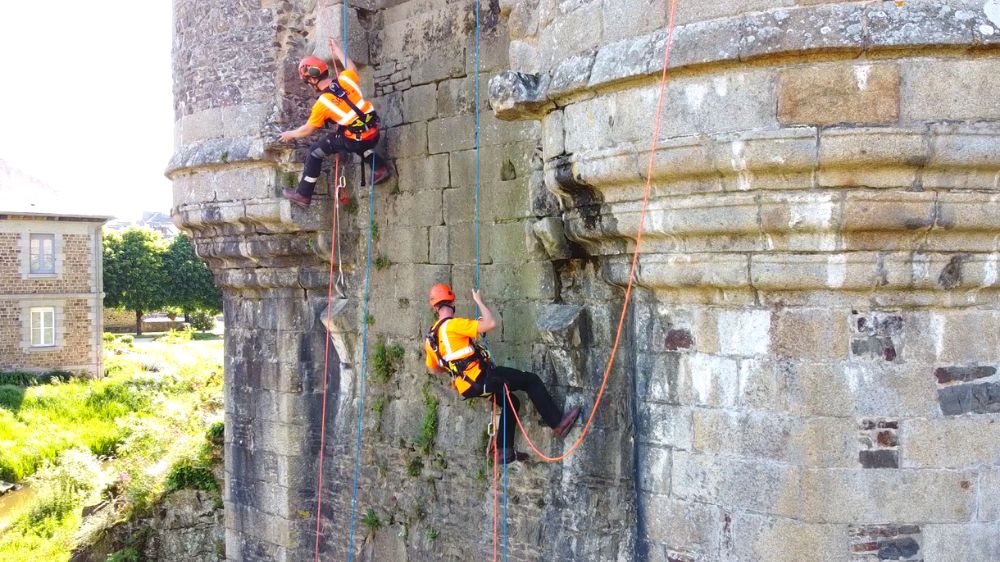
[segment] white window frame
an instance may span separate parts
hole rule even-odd
[[[55,276],[57,273],[57,253],[56,248],[57,242],[55,233],[29,233],[28,254],[28,267],[29,275],[36,276]],[[48,257],[49,268],[41,269],[35,269],[36,258],[40,261],[44,257]],[[36,240],[39,244],[39,249],[44,249],[44,246],[48,246],[48,253],[39,251],[36,254],[35,247]],[[43,242],[48,242],[48,244],[43,244]]]
[[[31,307],[29,310],[29,340],[31,348],[49,348],[56,347],[56,309],[52,306],[45,306],[43,307]],[[46,315],[50,316],[46,323]],[[38,321],[36,324],[36,315],[37,314]],[[39,335],[36,341],[36,333]]]

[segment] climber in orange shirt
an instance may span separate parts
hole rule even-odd
[[[425,338],[426,367],[434,374],[449,374],[453,377],[452,386],[462,398],[491,397],[502,404],[502,417],[506,444],[499,457],[502,464],[527,458],[526,454],[515,451],[512,445],[516,423],[504,390],[504,384],[511,392],[510,398],[515,410],[519,410],[520,403],[513,391],[525,391],[544,421],[558,437],[564,437],[579,415],[581,409],[577,406],[563,415],[540,379],[536,374],[493,364],[488,352],[477,341],[480,335],[493,330],[497,325],[491,311],[483,302],[477,290],[472,295],[481,312],[479,321],[455,317],[455,295],[447,284],[436,284],[430,290],[429,304],[439,317]]]
[[[280,133],[281,143],[308,136],[328,123],[334,124],[334,131],[310,147],[302,177],[296,190],[285,188],[282,195],[302,206],[309,206],[320,173],[323,160],[335,152],[352,152],[363,156],[364,167],[370,168],[374,160],[374,183],[378,184],[389,178],[391,173],[384,161],[374,152],[379,136],[379,118],[371,102],[364,98],[360,88],[360,80],[355,63],[345,56],[332,37],[327,43],[334,58],[335,71],[339,66],[339,61],[344,60],[345,69],[331,78],[328,65],[320,58],[313,56],[306,57],[299,63],[298,70],[300,78],[321,94],[313,106],[307,122],[299,128]]]

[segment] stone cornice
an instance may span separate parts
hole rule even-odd
[[[911,2],[903,10],[888,2],[863,2],[782,8],[732,17],[684,24],[675,28],[670,69],[753,61],[766,58],[799,57],[825,52],[851,56],[899,49],[995,47],[1000,44],[1000,29],[981,11],[939,2]],[[512,120],[538,117],[579,93],[611,87],[619,83],[662,73],[666,30],[660,31],[611,43],[599,48],[565,57],[535,76],[508,70],[490,80],[490,103],[499,118]]]

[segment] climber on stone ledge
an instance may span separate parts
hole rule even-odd
[[[481,311],[481,319],[475,320],[455,317],[455,295],[447,284],[437,284],[430,289],[429,303],[438,318],[425,338],[426,367],[434,374],[449,374],[453,377],[452,386],[463,398],[491,397],[501,402],[504,427],[494,439],[505,439],[507,445],[500,451],[499,460],[503,464],[528,458],[525,453],[515,451],[512,445],[515,435],[516,421],[504,391],[504,384],[511,391],[510,398],[515,410],[519,410],[520,403],[513,391],[525,391],[544,421],[559,438],[565,436],[580,414],[580,407],[575,407],[563,416],[537,374],[494,365],[487,351],[477,341],[480,335],[493,330],[497,324],[490,309],[484,304],[478,291],[473,291],[472,296]]]
[[[307,137],[330,121],[335,129],[310,147],[307,161],[297,189],[283,189],[283,196],[302,207],[309,206],[320,173],[323,160],[335,152],[352,152],[363,156],[363,168],[370,168],[374,160],[374,183],[378,184],[389,178],[391,173],[384,161],[374,152],[379,136],[379,119],[372,103],[364,98],[359,85],[360,81],[356,66],[351,59],[345,56],[332,37],[328,43],[334,62],[335,71],[340,68],[340,61],[344,61],[344,69],[331,79],[327,63],[315,56],[307,56],[299,63],[298,70],[300,78],[320,94],[306,123],[297,129],[280,133],[280,141],[286,143],[294,139]]]

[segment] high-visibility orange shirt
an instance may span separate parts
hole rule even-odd
[[[344,126],[350,126],[359,120],[360,116],[343,100],[329,92],[323,92],[314,104],[308,121],[309,125],[315,128],[322,128],[328,119]],[[369,113],[374,110],[374,106],[363,97],[360,87],[360,80],[356,71],[348,69],[338,74],[335,79],[345,91],[352,103],[365,114]]]
[[[471,356],[475,351],[472,345],[472,340],[478,337],[479,333],[478,329],[479,321],[460,318],[451,318],[444,321],[437,331],[438,343],[438,350],[445,361],[456,361]],[[433,370],[438,364],[437,357],[429,343],[425,340],[424,345],[426,357],[425,362],[428,370]],[[464,371],[465,376],[474,381],[478,379],[481,369],[477,360]],[[458,393],[462,394],[472,386],[467,381],[460,377],[456,377],[451,384]]]

